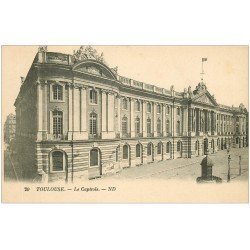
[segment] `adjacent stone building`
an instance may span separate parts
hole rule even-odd
[[[11,141],[15,138],[16,126],[16,116],[13,114],[9,114],[6,119],[4,126],[4,142],[8,144],[10,144]]]
[[[72,55],[48,52],[46,47],[40,47],[38,52],[26,77],[21,86],[20,91],[15,103],[17,130],[16,128],[19,161],[23,169],[24,177],[32,178],[38,171],[42,170],[48,174],[49,180],[60,179],[72,179],[76,177],[84,177],[89,178],[98,176],[110,171],[152,162],[182,157],[187,158],[202,155],[207,152],[214,153],[229,147],[246,147],[246,133],[247,111],[242,104],[238,107],[231,107],[218,104],[214,96],[209,93],[205,84],[201,81],[193,91],[190,86],[182,92],[175,91],[174,86],[167,89],[148,84],[118,75],[117,68],[109,68],[102,57],[91,46],[81,48]]]

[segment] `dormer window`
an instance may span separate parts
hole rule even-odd
[[[93,89],[91,89],[90,92],[90,103],[93,104],[97,104],[97,92]]]
[[[55,85],[54,84],[52,88],[53,90],[53,100],[58,100],[62,101],[63,99],[63,86],[56,84]]]

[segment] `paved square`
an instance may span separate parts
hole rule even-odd
[[[129,179],[144,179],[149,178],[172,179],[189,179],[196,180],[197,177],[201,176],[201,168],[200,164],[202,160],[205,156],[197,156],[199,157],[190,158],[186,159],[182,158],[172,160],[168,160],[142,165],[138,167],[123,169],[123,171],[115,175],[109,176],[105,176],[102,178]],[[231,149],[230,152],[231,159],[230,164],[231,181],[238,180],[248,180],[248,148],[241,148],[239,149]],[[224,150],[208,156],[213,160],[214,164],[213,169],[213,175],[220,177],[223,181],[227,181],[228,167],[228,155],[226,150]],[[241,176],[239,176],[239,156],[241,156]]]

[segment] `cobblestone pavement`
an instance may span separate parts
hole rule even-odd
[[[200,164],[202,160],[205,156],[199,156],[194,158],[186,159],[182,158],[171,160],[167,160],[143,165],[136,167],[125,169],[121,172],[115,175],[102,177],[104,178],[127,179],[144,179],[149,178],[172,179],[190,179],[194,180],[201,175],[201,168]],[[231,149],[230,153],[231,159],[230,165],[231,171],[231,181],[240,180],[248,180],[248,148],[243,148],[239,149]],[[225,181],[227,180],[228,168],[228,155],[226,150],[224,150],[210,155],[210,156],[214,163],[213,170],[213,175],[217,176],[221,178]],[[241,163],[242,173],[239,177],[239,155],[241,155]]]

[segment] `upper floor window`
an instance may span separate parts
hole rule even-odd
[[[180,115],[180,109],[181,108],[177,107],[177,115]]]
[[[95,113],[91,113],[90,116],[89,127],[90,125],[90,135],[96,135],[97,133],[97,114]]]
[[[148,134],[151,133],[151,120],[149,117],[147,120],[147,132]]]
[[[138,135],[140,132],[140,119],[138,116],[135,120],[135,131]]]
[[[128,109],[128,102],[126,98],[124,98],[122,102],[122,108],[126,110]]]
[[[93,104],[97,104],[97,92],[93,89],[91,89],[90,92],[90,103]]]
[[[161,105],[159,103],[157,106],[157,113],[160,114],[161,112]]]
[[[161,121],[158,117],[157,124],[157,132],[158,134],[161,133]]]
[[[169,133],[170,131],[170,124],[168,119],[166,122],[166,132]]]
[[[152,106],[151,108],[151,103],[147,103],[147,112],[151,113],[151,110]]]
[[[166,108],[166,114],[170,114],[170,107],[168,105]]]
[[[53,111],[52,115],[53,117],[53,134],[55,135],[59,135],[63,134],[63,112],[61,111]]]
[[[136,111],[140,111],[140,102],[137,100],[135,103],[135,109]]]
[[[63,86],[56,84],[55,85],[54,84],[52,88],[53,92],[53,100],[63,100]]]
[[[124,116],[122,119],[122,134],[124,135],[128,133],[128,121],[127,117]]]
[[[180,121],[177,121],[176,129],[176,133],[178,133],[179,135],[180,131]]]

